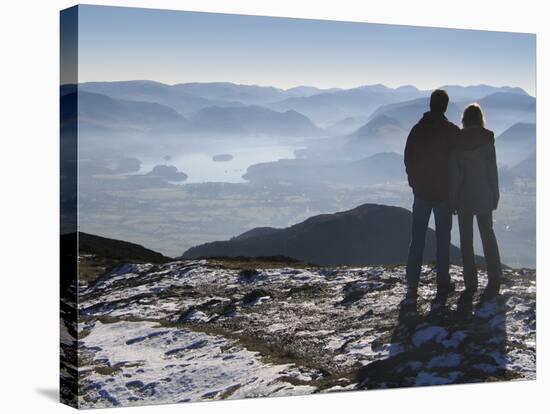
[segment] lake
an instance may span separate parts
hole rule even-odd
[[[295,159],[294,151],[304,147],[289,145],[272,144],[270,145],[263,145],[229,148],[220,147],[211,149],[172,155],[169,159],[160,158],[142,159],[140,174],[147,173],[156,165],[174,165],[181,171],[188,175],[188,179],[182,184],[191,183],[214,182],[240,183],[246,181],[242,178],[248,167],[254,164],[275,161],[282,159]],[[231,154],[233,158],[227,161],[214,161],[213,157],[220,154]]]

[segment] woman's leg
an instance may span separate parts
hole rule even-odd
[[[501,282],[502,270],[500,256],[497,242],[493,227],[492,212],[488,212],[488,213],[477,215],[477,220],[483,247],[484,254],[486,262],[488,277],[488,281],[487,292],[493,294],[498,294]]]
[[[461,250],[462,254],[464,282],[467,290],[472,292],[477,290],[478,283],[476,266],[475,261],[473,231],[473,214],[462,214],[458,213],[458,218],[460,234]]]

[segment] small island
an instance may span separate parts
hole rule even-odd
[[[212,160],[216,162],[225,162],[230,161],[233,159],[233,155],[229,154],[217,154],[212,157]]]
[[[161,179],[169,181],[178,182],[185,181],[188,177],[184,172],[180,172],[175,166],[167,165],[156,165],[152,170],[145,175],[149,177],[161,178]]]

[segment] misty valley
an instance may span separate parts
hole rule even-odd
[[[379,84],[347,89],[321,89],[306,87],[287,89],[225,83],[196,83],[169,85],[151,81],[122,82],[93,82],[61,87],[62,102],[78,101],[78,142],[80,231],[135,242],[172,257],[178,257],[191,248],[206,243],[231,239],[256,228],[285,228],[302,222],[313,216],[350,210],[366,203],[410,208],[413,196],[407,183],[403,161],[403,150],[409,130],[427,109],[429,92],[410,86],[391,88]],[[478,86],[444,86],[452,99],[446,116],[458,125],[462,109],[471,102],[478,102],[485,110],[488,128],[495,132],[502,197],[494,219],[504,264],[514,267],[535,267],[535,116],[536,100],[520,88]],[[458,244],[458,231],[454,225],[452,242]],[[482,254],[479,240],[475,249]]]

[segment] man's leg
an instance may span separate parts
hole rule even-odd
[[[477,215],[478,226],[480,233],[486,263],[489,283],[488,281],[487,292],[493,294],[498,294],[500,287],[502,271],[499,250],[495,234],[493,229],[492,212],[489,213]]]
[[[446,202],[435,207],[434,208],[435,225],[436,235],[436,250],[437,272],[437,283],[438,287],[443,289],[451,287],[451,281],[449,273],[449,257],[452,222],[452,215]]]
[[[461,247],[463,266],[463,273],[465,286],[468,291],[476,291],[478,286],[477,271],[475,263],[473,232],[473,214],[459,214],[458,218],[460,234]]]
[[[426,233],[431,212],[431,206],[426,202],[415,197],[412,215],[412,221],[411,242],[409,248],[408,258],[406,270],[407,283],[408,287],[408,296],[415,296],[418,286],[424,250]]]

